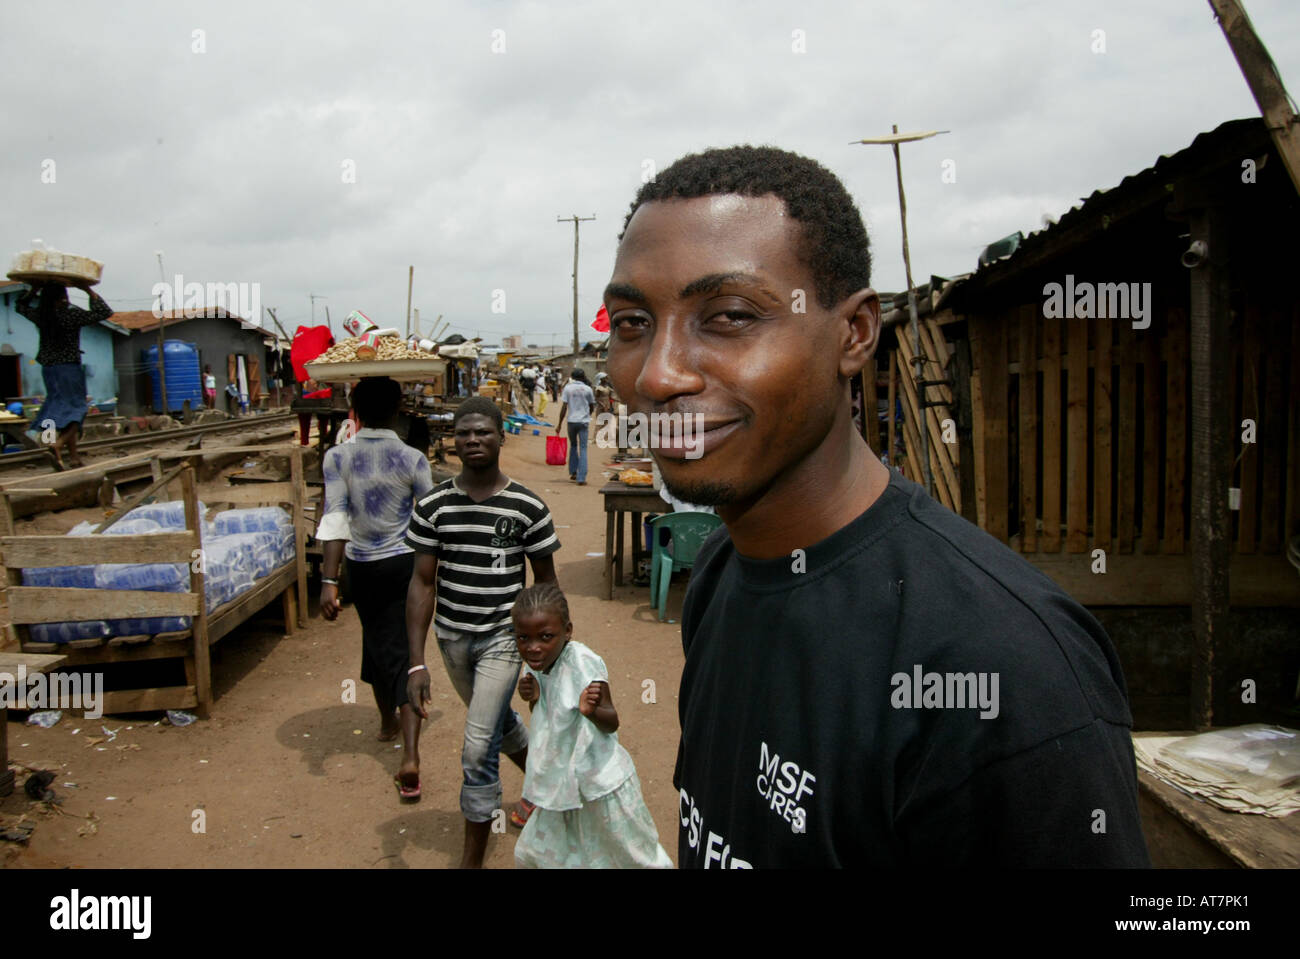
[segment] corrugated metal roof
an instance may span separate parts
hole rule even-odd
[[[269,335],[268,331],[249,323],[238,316],[230,313],[221,307],[207,307],[200,310],[180,310],[163,312],[164,319],[169,323],[199,318],[224,319],[239,323],[245,330],[254,330]],[[134,332],[148,332],[156,329],[160,322],[151,310],[117,312],[113,313],[113,321]]]
[[[1015,272],[1028,260],[1037,256],[1045,246],[1066,239],[1072,230],[1099,222],[1105,227],[1110,213],[1120,205],[1136,199],[1145,192],[1150,192],[1153,204],[1171,196],[1174,182],[1195,173],[1230,152],[1238,159],[1257,156],[1263,150],[1271,149],[1271,140],[1262,118],[1253,117],[1228,121],[1211,131],[1198,134],[1189,146],[1175,153],[1160,156],[1151,167],[1125,177],[1114,187],[1096,190],[1061,216],[1057,222],[1027,235],[1011,255],[980,267],[965,280],[957,283],[943,293],[941,305],[960,293],[977,289],[990,279],[998,279]]]

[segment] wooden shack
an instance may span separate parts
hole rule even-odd
[[[1240,694],[1244,678],[1261,684],[1258,701],[1293,710],[1300,659],[1300,576],[1286,552],[1300,548],[1300,308],[1285,279],[1300,258],[1299,199],[1260,119],[1229,121],[1111,189],[1097,191],[1054,223],[955,283],[936,278],[919,292],[923,362],[918,378],[906,308],[886,314],[892,329],[877,367],[906,399],[907,476],[920,481],[919,409],[925,402],[936,497],[1006,543],[1097,613],[1116,638],[1138,712],[1145,695],[1208,707],[1210,671],[1215,674],[1215,721],[1259,721]],[[1150,722],[1176,725],[1188,715],[1178,706]],[[1133,615],[1157,607],[1172,611],[1162,619]],[[1208,649],[1190,639],[1216,633]]]

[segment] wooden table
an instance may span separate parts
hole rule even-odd
[[[0,652],[0,673],[8,674],[4,681],[17,683],[19,666],[25,666],[27,675],[47,673],[64,663],[66,656],[57,654],[35,654],[16,652]],[[14,776],[8,767],[7,725],[8,719],[7,708],[0,704],[0,796],[8,796],[13,792]]]
[[[623,515],[631,514],[632,558],[634,574],[642,554],[641,517],[643,513],[672,513],[672,507],[662,499],[653,487],[629,486],[618,481],[611,481],[600,489],[606,515],[606,533],[604,558],[605,599],[612,599],[613,585],[623,586],[623,552],[624,548]]]
[[[1143,827],[1153,864],[1158,868],[1249,868],[1294,869],[1300,867],[1300,811],[1281,819],[1228,811],[1176,789],[1139,768],[1139,804]]]

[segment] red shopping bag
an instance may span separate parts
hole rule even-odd
[[[567,461],[567,449],[568,441],[566,437],[555,435],[551,435],[546,437],[546,461],[548,465],[564,465]]]

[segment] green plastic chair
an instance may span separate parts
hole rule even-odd
[[[653,532],[650,596],[661,623],[665,618],[669,583],[675,571],[692,568],[698,551],[713,530],[723,523],[716,514],[690,511],[665,514],[652,520]]]

